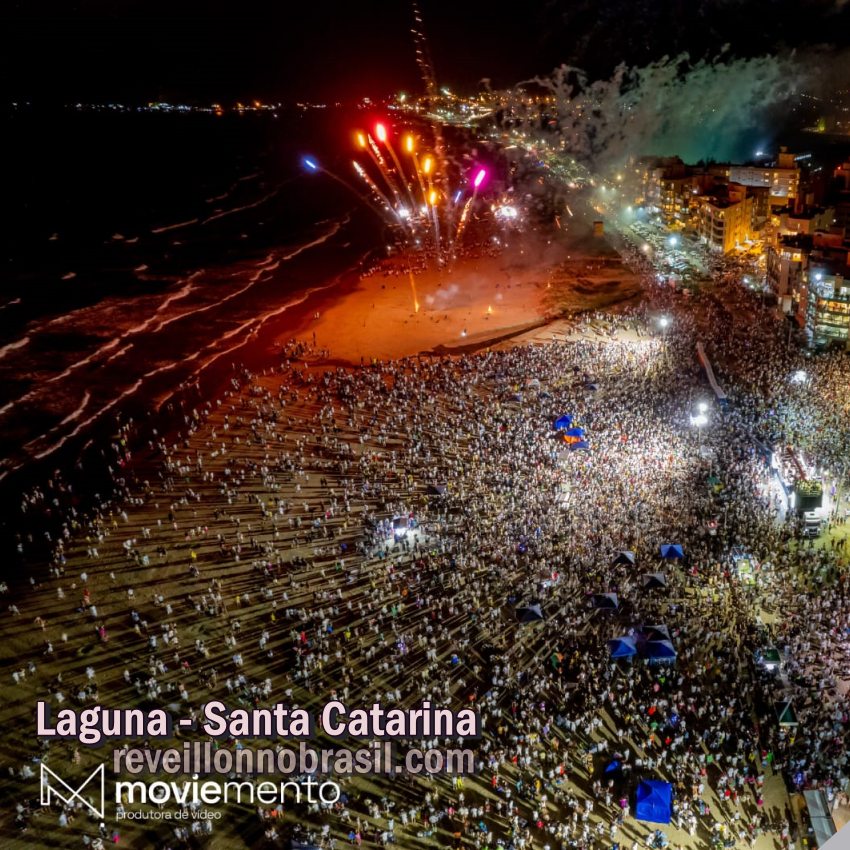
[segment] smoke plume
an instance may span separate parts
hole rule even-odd
[[[713,61],[691,62],[685,54],[637,68],[618,67],[609,80],[590,81],[580,69],[563,65],[550,76],[531,80],[555,98],[555,118],[565,152],[596,168],[624,161],[630,154],[678,154],[688,161],[733,159],[741,151],[742,139],[764,134],[760,123],[780,108],[791,111],[798,93],[811,85],[807,69],[817,66],[797,61],[793,55],[735,59],[723,56]]]

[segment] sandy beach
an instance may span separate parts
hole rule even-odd
[[[642,284],[621,262],[604,239],[557,237],[532,233],[516,238],[499,255],[462,258],[450,268],[410,273],[400,260],[364,277],[348,291],[327,298],[316,319],[315,312],[299,325],[296,338],[327,350],[330,359],[356,364],[373,359],[386,360],[426,353],[441,353],[465,350],[520,333],[559,317],[605,307],[637,296]],[[276,337],[279,345],[292,338],[291,324]]]
[[[703,846],[711,832],[749,822],[754,850],[776,847],[788,799],[780,770],[769,767],[730,804],[723,795],[726,773],[699,774],[703,747],[670,750],[633,706],[677,700],[695,730],[721,728],[651,665],[610,666],[606,642],[639,622],[667,624],[681,653],[678,668],[705,701],[726,706],[726,675],[755,679],[749,664],[763,605],[799,604],[797,567],[769,574],[755,596],[722,570],[725,549],[734,541],[772,562],[787,549],[768,508],[764,470],[755,459],[736,473],[722,453],[737,432],[713,410],[716,425],[696,440],[682,413],[702,384],[691,350],[699,324],[670,289],[646,289],[602,240],[542,243],[534,236],[496,256],[468,257],[448,273],[423,272],[411,279],[389,267],[306,301],[250,346],[251,366],[230,369],[221,393],[196,390],[175,402],[168,428],[153,414],[101,446],[117,499],[98,499],[86,515],[63,473],[24,495],[15,578],[5,585],[3,754],[8,805],[0,815],[10,847],[77,846],[81,836],[143,848],[286,847],[291,836],[305,846],[481,846],[478,834],[517,835],[537,850],[574,835],[592,847],[591,829],[646,848],[648,827],[628,814],[633,782],[625,775],[603,789],[610,753],[625,749],[638,775],[685,776],[677,792],[688,814],[666,828],[674,847]],[[167,705],[176,717],[199,710],[212,696],[240,708],[279,702],[317,708],[336,695],[353,704],[414,704],[425,696],[442,705],[478,704],[488,730],[479,770],[465,780],[367,777],[340,778],[347,806],[322,810],[307,805],[231,806],[207,833],[202,823],[142,824],[120,816],[129,801],[112,804],[102,827],[79,807],[42,807],[34,796],[40,759],[75,779],[111,755],[64,739],[48,745],[33,735],[33,707],[37,698],[59,707]],[[702,517],[718,510],[705,479],[704,445],[739,486],[728,528],[706,538]],[[573,451],[553,442],[552,420],[568,410],[589,434],[589,451]],[[634,552],[640,570],[664,570],[668,589],[649,596],[638,587],[634,564],[608,560],[620,547]],[[746,648],[728,650],[720,665],[710,639],[717,610],[728,619],[728,635],[747,634]],[[623,610],[601,616],[587,607],[589,589],[619,592]],[[343,370],[329,366],[474,349],[492,348],[476,357],[430,357]],[[657,545],[667,539],[681,540],[694,568],[658,561]],[[713,301],[698,302],[717,346],[732,337]],[[531,627],[518,619],[514,605],[539,599],[548,620]],[[615,695],[573,681],[603,682],[614,672],[627,685]],[[722,727],[731,736],[751,728],[749,706]],[[581,800],[597,801],[592,818],[569,819]],[[672,334],[659,337],[653,317],[670,314]],[[757,752],[761,744],[750,735],[740,746]],[[236,735],[220,746],[237,751]]]

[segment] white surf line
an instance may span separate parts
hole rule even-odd
[[[215,308],[237,297],[252,288],[261,278],[264,273],[277,269],[282,262],[289,261],[305,251],[322,244],[337,234],[340,229],[350,220],[347,215],[344,219],[337,221],[328,232],[310,242],[300,246],[289,253],[276,258],[270,254],[265,264],[258,267],[258,271],[251,277],[246,285],[232,293],[216,301],[192,311],[170,318],[159,323],[153,331],[157,332],[169,325],[184,318],[191,317]]]
[[[212,215],[203,220],[202,225],[205,225],[211,222],[230,215],[249,209],[254,208],[268,201],[278,193],[283,184],[279,184],[274,190],[257,200],[253,202],[237,207],[219,212]]]
[[[117,351],[104,361],[104,366],[112,362],[116,359],[125,354],[134,347],[132,342]]]
[[[87,406],[91,397],[90,393],[86,391],[82,401],[78,407],[71,413],[65,417],[62,421],[45,433],[35,438],[23,446],[25,450],[38,443],[50,437],[64,426],[77,419],[83,412]]]
[[[186,283],[179,291],[168,296],[157,308],[154,314],[147,320],[101,346],[92,353],[81,360],[70,365],[61,373],[45,380],[38,387],[11,401],[0,407],[0,417],[18,405],[37,397],[41,386],[54,383],[67,377],[77,370],[97,359],[104,354],[118,347],[128,336],[140,333],[155,322],[158,314],[172,303],[185,297],[193,291],[195,278],[204,272],[203,268],[189,276]],[[109,358],[107,362],[114,360],[120,355],[118,351]],[[61,320],[55,319],[47,323],[46,327]],[[81,310],[95,309],[91,308],[81,308]],[[129,350],[129,345],[124,350]]]
[[[135,393],[148,378],[173,370],[183,363],[194,360],[224,340],[228,339],[254,324],[256,325],[246,338],[230,348],[217,353],[192,374],[193,378],[222,356],[237,350],[247,343],[268,320],[303,302],[312,295],[339,284],[341,274],[324,286],[312,287],[284,305],[258,318],[249,319],[190,356],[144,373],[134,384],[83,422],[52,446],[32,456],[39,461],[53,453],[125,398]],[[343,224],[350,219],[347,215],[342,221],[335,223],[334,228],[322,237],[300,247],[282,259],[290,259],[307,249],[325,241],[337,232]],[[3,473],[0,477],[1,481],[9,473]],[[367,252],[357,261],[362,262]],[[357,267],[356,263],[346,271]],[[20,468],[20,465],[9,471]],[[261,268],[260,272],[267,270]]]
[[[25,347],[31,340],[30,336],[26,336],[16,341],[8,344],[0,348],[0,360],[2,360],[6,355],[15,350]]]
[[[144,332],[157,321],[157,316],[171,304],[184,298],[194,290],[194,279],[204,272],[203,268],[192,274],[185,285],[177,292],[173,293],[164,299],[157,307],[153,315],[139,324],[127,330],[122,334],[102,346],[90,355],[72,364],[61,373],[48,379],[45,383],[50,384],[67,377],[79,368],[93,361],[103,354],[114,349],[128,337]]]
[[[185,221],[150,229],[150,234],[158,234],[190,226],[199,222],[198,217]]]
[[[129,388],[123,392],[112,401],[102,407],[95,413],[83,422],[82,422],[72,431],[60,439],[57,443],[41,452],[32,456],[39,460],[44,458],[55,452],[70,439],[75,436],[95,421],[101,416],[125,398],[136,392],[143,382],[143,378],[140,378]]]

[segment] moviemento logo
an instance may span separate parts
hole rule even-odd
[[[42,762],[40,766],[40,801],[42,805],[50,805],[54,796],[67,805],[71,805],[72,800],[76,799],[83,804],[101,820],[105,819],[105,765],[103,764],[96,768],[80,786],[75,789]],[[98,808],[83,797],[81,793],[96,775],[100,778],[100,808]]]

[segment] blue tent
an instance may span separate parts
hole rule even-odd
[[[593,606],[598,609],[601,608],[611,610],[616,610],[619,606],[617,594],[612,593],[593,594]]]
[[[575,437],[584,437],[585,433],[583,428],[579,427],[573,427],[566,430],[566,436]]]
[[[636,793],[635,817],[639,820],[664,824],[671,823],[672,805],[672,787],[669,783],[657,780],[643,780],[638,786]]]
[[[631,657],[637,654],[637,647],[635,639],[630,636],[623,636],[614,638],[608,641],[611,658],[622,658]]]
[[[667,640],[652,640],[644,643],[641,647],[641,655],[647,662],[654,663],[671,662],[675,660],[677,656],[676,651],[671,641]]]
[[[672,641],[671,635],[667,626],[663,624],[642,626],[639,632],[640,639],[644,641],[659,641],[663,640]]]
[[[619,551],[612,562],[612,565],[616,565],[620,564],[627,565],[634,565],[636,560],[634,552],[627,550]]]
[[[540,603],[533,603],[527,606],[519,607],[515,608],[515,615],[518,621],[522,623],[528,623],[545,619]]]
[[[568,447],[570,451],[582,450],[589,450],[589,442],[582,440],[577,442],[569,444]]]
[[[570,428],[572,424],[572,415],[565,414],[556,419],[553,424],[553,428],[557,430],[566,429]]]
[[[683,547],[679,544],[662,544],[660,547],[660,553],[662,558],[669,559],[680,559],[684,557]]]
[[[667,581],[663,573],[651,573],[645,574],[641,577],[643,590],[647,590],[656,589],[666,587]]]
[[[614,759],[604,768],[604,774],[607,775],[614,774],[620,772],[622,767],[622,763],[618,760]]]

